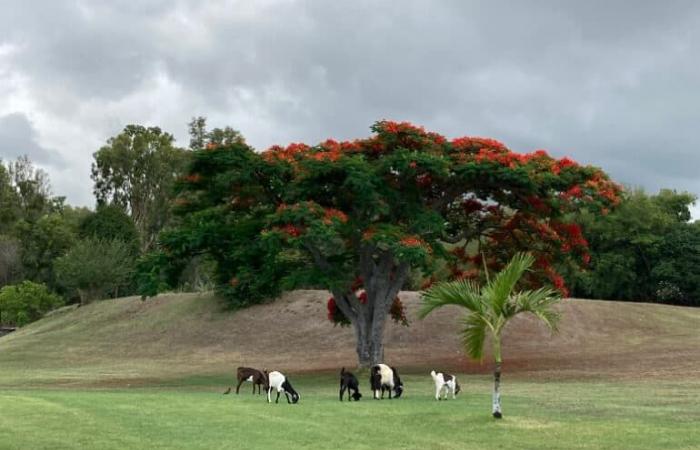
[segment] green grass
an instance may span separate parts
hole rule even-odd
[[[700,447],[700,381],[648,382],[532,382],[504,377],[504,420],[496,421],[490,417],[490,380],[483,376],[460,376],[464,391],[455,401],[437,402],[432,398],[433,386],[429,376],[405,375],[406,395],[398,400],[374,401],[366,397],[360,402],[338,403],[336,376],[330,374],[296,377],[291,380],[302,396],[299,404],[267,404],[262,397],[250,395],[250,384],[245,385],[240,395],[220,395],[229,380],[223,377],[194,377],[147,387],[111,390],[59,389],[6,389],[0,393],[0,449],[82,448],[97,449],[259,448],[358,449],[397,448],[467,449],[509,448],[528,449],[688,449]],[[368,397],[365,381],[361,380],[363,392]]]

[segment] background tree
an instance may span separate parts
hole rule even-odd
[[[11,227],[20,217],[19,197],[12,183],[10,174],[1,159],[0,162],[0,233],[7,233]]]
[[[133,255],[138,255],[140,248],[139,235],[134,223],[129,215],[125,213],[123,209],[115,205],[108,205],[102,204],[97,206],[96,211],[88,214],[80,221],[79,228],[79,233],[81,238],[92,238],[104,240],[117,240],[124,243]]]
[[[0,235],[0,287],[9,284],[11,284],[19,279],[21,275],[21,243],[18,239],[5,235]]]
[[[77,230],[72,226],[71,222],[67,221],[61,213],[51,213],[41,217],[34,223],[22,220],[16,224],[14,233],[20,243],[22,270],[24,278],[33,281],[43,283],[52,288],[56,287],[55,275],[53,266],[55,259],[65,254],[77,239]]]
[[[59,283],[68,290],[75,290],[78,294],[81,305],[106,296],[118,296],[119,289],[129,284],[134,269],[135,259],[131,248],[122,241],[114,239],[110,240],[89,238],[78,241],[64,256],[57,259],[55,263],[56,275]]]
[[[359,364],[366,366],[383,360],[383,331],[399,290],[404,286],[411,268],[431,273],[436,261],[446,261],[450,278],[477,278],[481,267],[500,268],[519,249],[530,249],[537,255],[536,269],[527,280],[533,283],[546,279],[563,291],[566,287],[551,263],[563,259],[587,261],[587,244],[578,226],[568,221],[566,216],[583,208],[606,209],[617,203],[619,188],[598,168],[581,166],[568,159],[555,160],[542,150],[529,154],[516,154],[497,141],[479,138],[460,138],[451,141],[411,124],[382,121],[373,125],[374,136],[349,142],[326,141],[314,147],[296,143],[256,153],[241,140],[225,145],[208,144],[204,150],[195,151],[187,174],[177,185],[176,213],[180,219],[177,226],[161,235],[162,249],[142,261],[140,273],[142,292],[148,296],[174,282],[188,259],[207,253],[217,264],[216,275],[220,290],[236,307],[275,296],[281,289],[312,285],[330,290],[336,314],[354,326]]]
[[[190,136],[190,150],[201,150],[210,145],[223,145],[227,146],[239,143],[244,143],[244,139],[240,132],[228,126],[224,128],[215,128],[207,131],[206,121],[205,117],[199,116],[193,118],[188,125]]]
[[[20,157],[15,161],[9,163],[8,169],[12,185],[17,196],[21,218],[29,222],[34,222],[43,215],[51,211],[52,201],[52,197],[51,188],[48,175],[43,169],[36,168],[26,155]]]
[[[423,303],[419,315],[423,318],[435,309],[448,305],[455,305],[465,308],[469,313],[464,322],[463,341],[467,354],[474,359],[482,360],[486,339],[490,338],[494,361],[494,385],[492,401],[492,413],[495,418],[501,418],[500,384],[502,357],[502,332],[510,320],[521,313],[532,313],[553,331],[556,331],[559,315],[552,307],[561,300],[560,294],[551,289],[546,288],[513,292],[516,286],[525,273],[533,264],[535,260],[531,255],[517,253],[503,270],[490,279],[487,271],[487,282],[482,288],[469,280],[437,283],[421,295]]]
[[[143,250],[151,248],[154,244],[157,235],[169,219],[169,202],[171,198],[173,185],[177,177],[180,176],[187,160],[187,154],[184,150],[174,147],[174,137],[156,127],[147,127],[136,125],[128,125],[120,134],[108,140],[106,145],[99,149],[94,155],[95,160],[92,166],[92,178],[94,182],[94,193],[99,204],[111,203],[122,208],[129,213],[141,237],[141,245]]]
[[[628,191],[618,209],[605,216],[583,213],[577,218],[590,242],[591,264],[586,272],[573,271],[567,275],[576,295],[588,298],[641,301],[657,301],[689,305],[700,305],[700,245],[700,227],[687,222],[690,218],[689,206],[695,202],[695,195],[662,189],[657,195],[649,195],[641,190]]]

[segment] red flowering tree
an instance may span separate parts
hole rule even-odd
[[[327,305],[331,322],[354,326],[359,364],[364,367],[383,360],[383,334],[387,317],[406,324],[404,309],[397,297],[412,270],[431,275],[436,261],[447,261],[448,278],[478,277],[484,265],[497,270],[516,252],[526,250],[537,256],[536,269],[530,276],[531,283],[550,282],[564,293],[566,288],[555,267],[563,261],[584,265],[588,259],[587,244],[578,226],[567,220],[571,213],[586,207],[604,212],[617,203],[620,190],[600,169],[580,165],[566,158],[556,160],[543,151],[520,155],[491,139],[465,137],[451,140],[408,123],[381,121],[372,125],[373,136],[348,142],[328,140],[317,145],[293,144],[256,153],[242,141],[195,151],[188,175],[180,182],[176,210],[181,223],[161,236],[161,250],[141,263],[142,292],[147,295],[174,281],[188,257],[206,252],[216,262],[220,291],[236,305],[246,305],[300,285],[325,287],[333,294]]]

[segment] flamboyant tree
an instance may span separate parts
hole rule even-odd
[[[187,258],[204,253],[217,262],[217,277],[221,292],[237,306],[256,302],[297,286],[326,287],[331,293],[329,319],[354,326],[359,363],[363,367],[383,360],[383,334],[387,316],[405,323],[402,305],[395,299],[412,271],[431,275],[437,261],[448,268],[448,279],[476,278],[480,267],[501,268],[517,250],[529,250],[537,259],[529,282],[548,280],[562,292],[566,289],[554,265],[563,260],[587,262],[586,242],[577,225],[567,221],[567,215],[584,207],[603,212],[618,201],[619,188],[598,168],[581,166],[566,158],[556,160],[543,151],[526,154],[516,154],[492,139],[466,137],[451,140],[408,123],[381,121],[372,125],[373,136],[348,142],[329,140],[313,146],[297,143],[256,153],[241,140],[227,145],[212,144],[194,153],[188,173],[179,183],[175,209],[179,225],[161,235],[161,249],[142,262],[139,276],[143,295],[150,295],[175,282]]]

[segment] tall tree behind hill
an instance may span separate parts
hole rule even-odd
[[[208,131],[206,127],[206,118],[201,116],[193,117],[189,124],[190,142],[190,149],[195,150],[201,150],[205,148],[209,145],[231,145],[240,143],[244,143],[244,139],[240,132],[228,126],[224,128],[214,128]]]
[[[18,220],[22,219],[29,222],[36,222],[40,217],[49,212],[56,206],[60,206],[62,199],[52,197],[51,188],[48,175],[44,170],[35,167],[26,155],[18,158],[14,161],[8,162],[7,165],[0,164],[0,232],[9,228]]]
[[[19,198],[11,182],[11,177],[9,172],[1,160],[0,162],[0,233],[6,232],[10,227],[19,217]]]
[[[94,182],[94,191],[98,204],[110,203],[119,206],[129,213],[141,236],[141,250],[145,251],[153,247],[158,233],[166,224],[170,216],[169,212],[174,182],[183,172],[187,159],[187,154],[185,150],[175,147],[173,136],[157,127],[146,127],[138,125],[128,125],[120,134],[109,139],[106,144],[93,155],[95,160],[92,166],[92,178]]]

